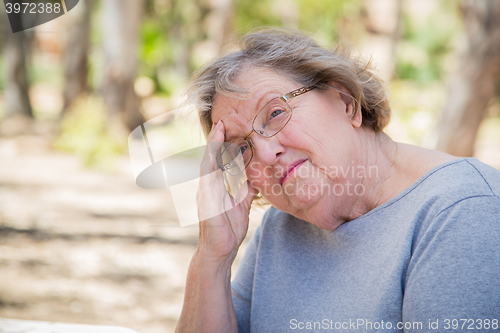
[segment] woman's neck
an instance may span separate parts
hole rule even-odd
[[[388,184],[390,179],[396,178],[395,164],[397,163],[398,144],[391,139],[388,135],[383,132],[376,133],[369,129],[362,129],[358,148],[360,152],[359,158],[363,169],[367,171],[359,181],[363,184],[365,190],[363,195],[358,196],[347,219],[351,220],[361,216],[390,199],[389,194],[393,192],[389,190]]]

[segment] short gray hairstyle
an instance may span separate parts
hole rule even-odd
[[[273,28],[262,30],[248,34],[241,40],[240,50],[214,60],[194,74],[187,92],[189,101],[194,102],[204,131],[207,136],[212,126],[211,112],[213,102],[218,94],[233,96],[237,98],[248,91],[232,83],[241,73],[251,68],[271,68],[300,85],[305,86],[315,86],[321,89],[327,89],[333,83],[344,87],[354,99],[355,107],[354,117],[358,112],[362,112],[362,125],[371,129],[376,132],[382,131],[385,126],[389,123],[391,111],[384,85],[381,79],[376,76],[370,67],[370,62],[363,61],[356,57],[352,56],[348,48],[339,46],[331,51],[321,46],[310,37],[299,31]]]

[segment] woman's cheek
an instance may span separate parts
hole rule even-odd
[[[265,184],[264,173],[262,169],[258,163],[250,163],[246,170],[246,174],[249,182],[252,187],[256,189],[261,193],[264,191],[263,184]]]

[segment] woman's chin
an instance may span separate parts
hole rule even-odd
[[[306,182],[300,181],[295,181],[288,184],[284,184],[284,194],[286,201],[290,204],[292,209],[301,210],[309,209],[317,204],[325,194],[322,190],[321,182],[317,180],[310,180]]]

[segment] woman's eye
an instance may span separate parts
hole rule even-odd
[[[271,113],[270,117],[271,119],[275,118],[286,111],[280,109],[278,110],[276,110]]]
[[[243,145],[245,146],[240,146],[240,153],[243,155],[249,147],[248,145]]]

